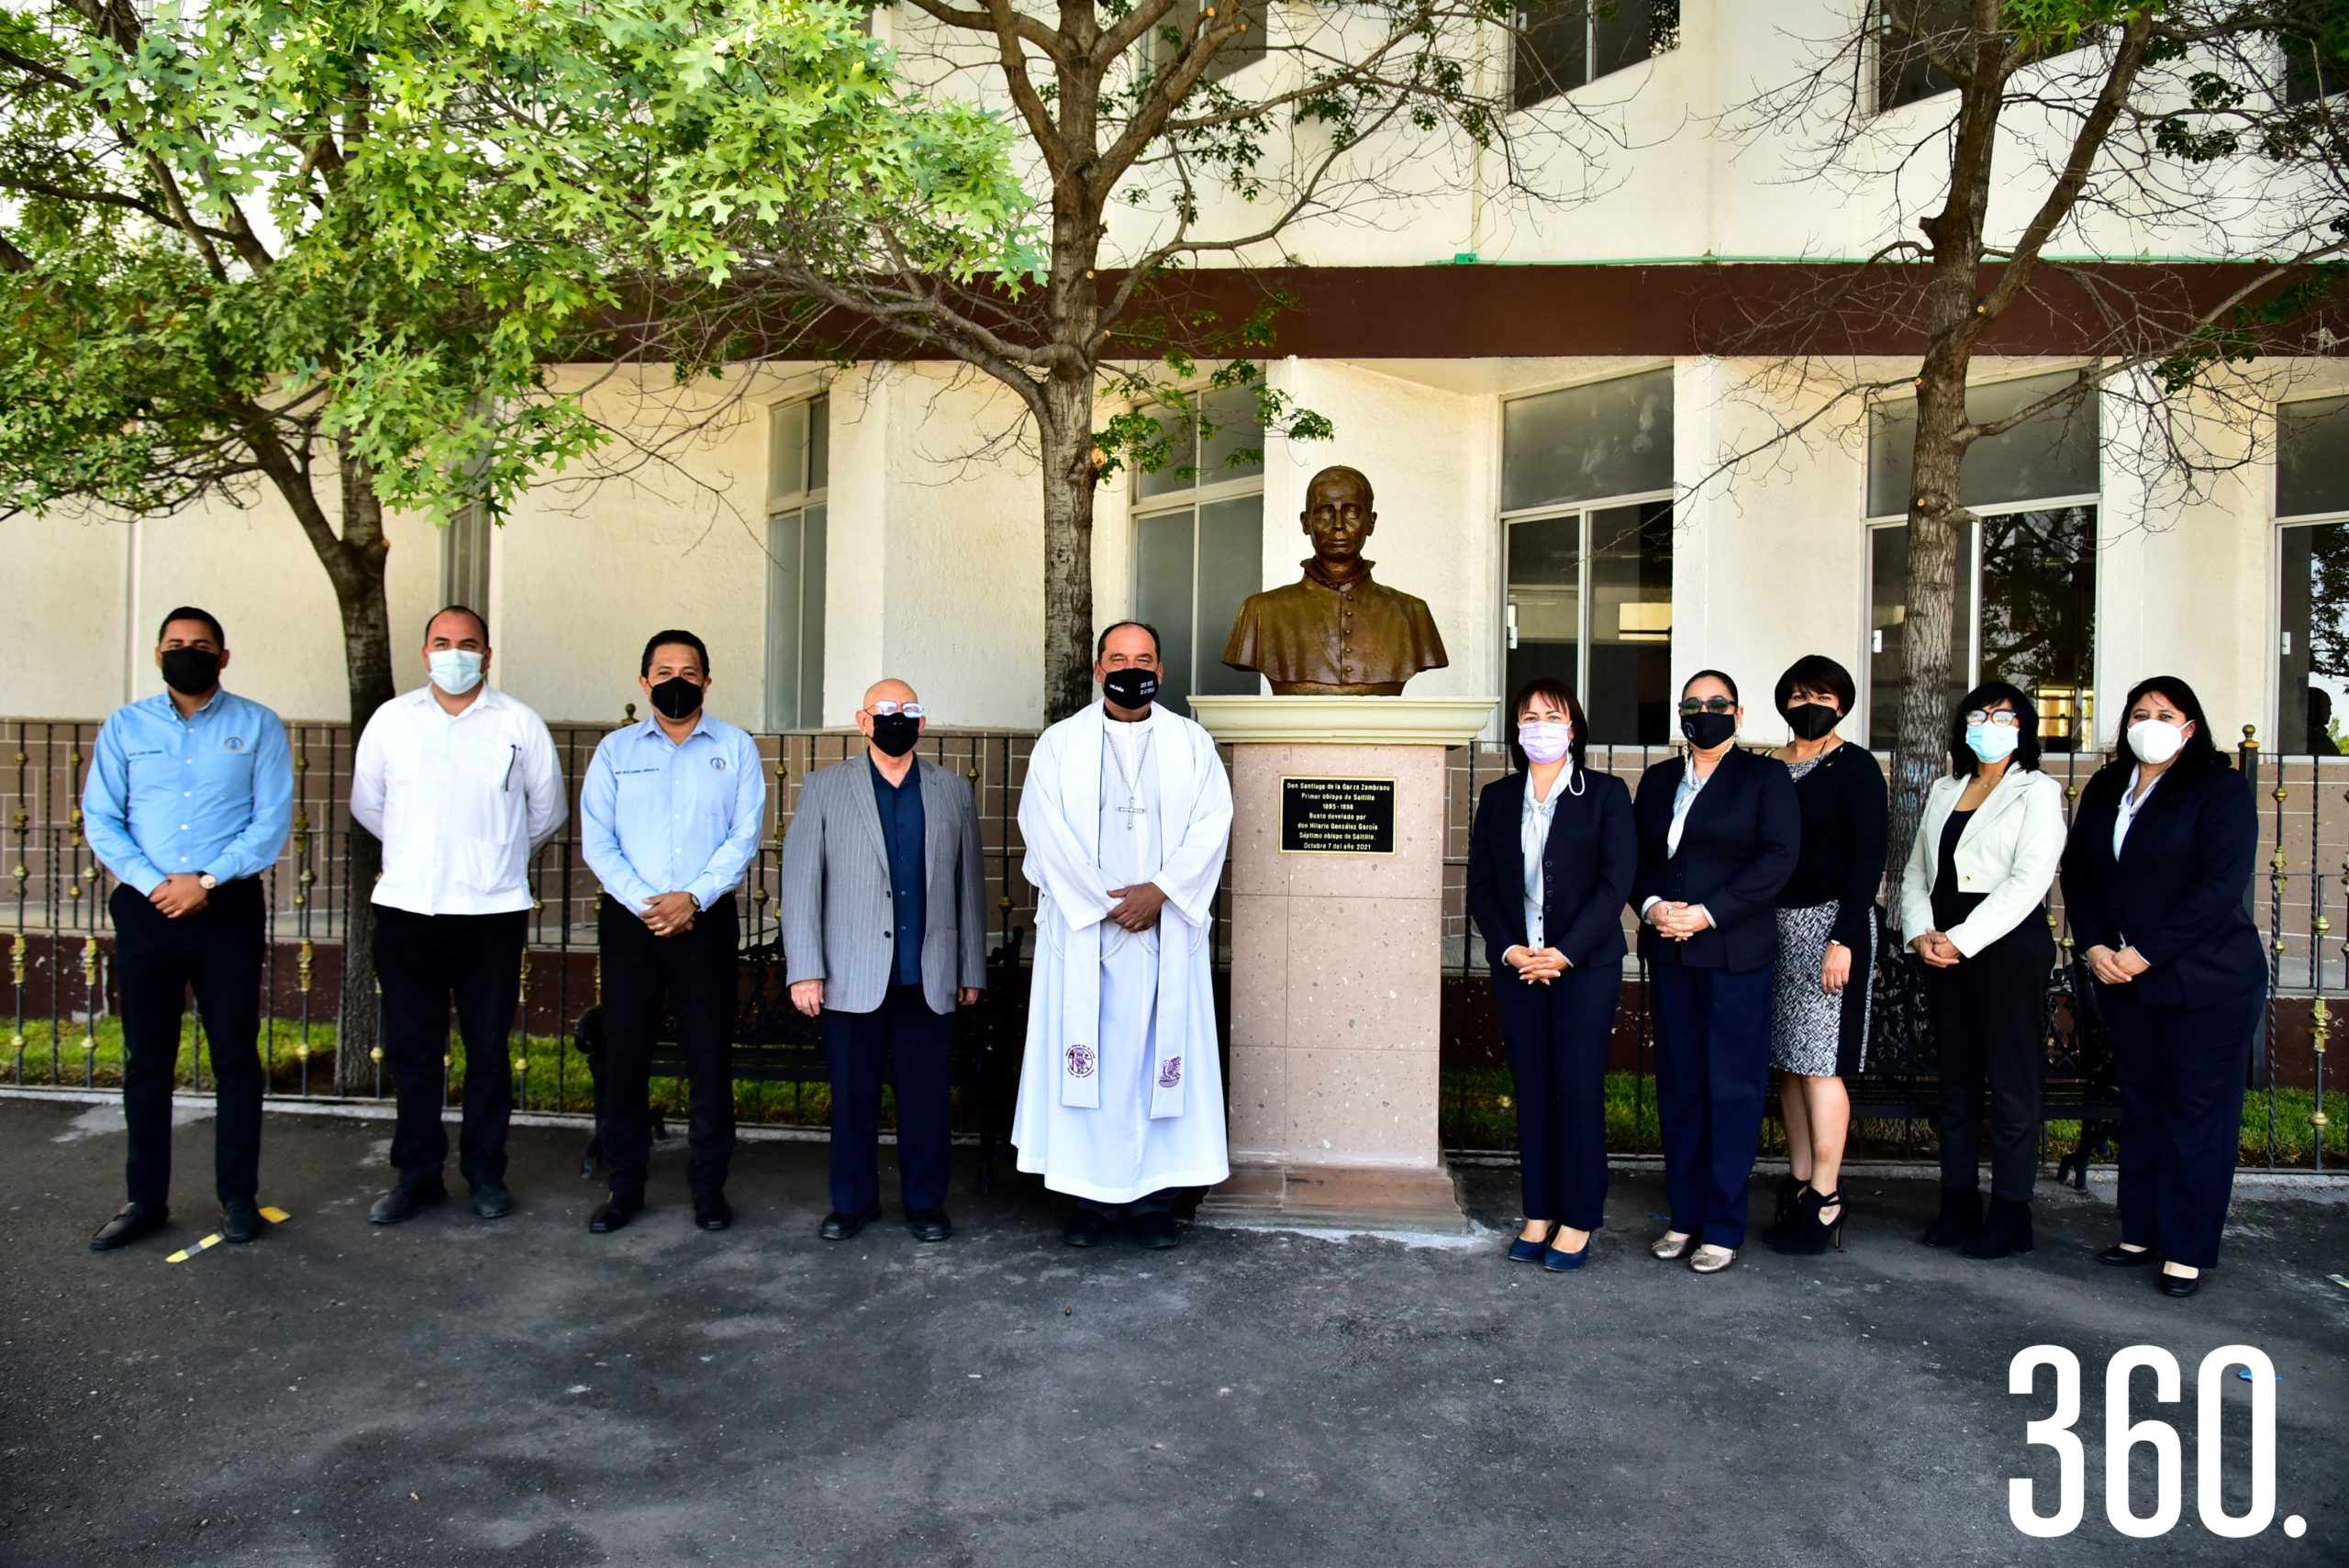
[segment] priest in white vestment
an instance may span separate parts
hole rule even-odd
[[[1095,670],[1105,700],[1045,729],[1031,753],[1019,814],[1026,876],[1040,891],[1026,1051],[1013,1133],[1019,1168],[1078,1200],[1064,1238],[1073,1245],[1095,1245],[1111,1223],[1128,1220],[1143,1246],[1174,1246],[1173,1190],[1218,1184],[1230,1174],[1212,984],[1212,908],[1233,817],[1229,781],[1210,735],[1196,723],[1153,704],[1161,662],[1154,629],[1129,621],[1103,634]]]

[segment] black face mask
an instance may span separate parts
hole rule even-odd
[[[1148,706],[1160,684],[1157,674],[1150,670],[1136,666],[1128,666],[1112,671],[1104,678],[1103,688],[1109,702],[1118,707],[1130,711]]]
[[[220,658],[217,653],[198,648],[182,647],[164,651],[160,658],[162,676],[168,687],[184,695],[196,696],[212,691],[217,684]]]
[[[1680,722],[1682,731],[1693,746],[1701,751],[1709,751],[1732,739],[1736,732],[1737,723],[1734,713],[1707,713],[1682,716]]]
[[[659,713],[674,722],[680,722],[699,709],[704,702],[704,687],[683,676],[676,676],[652,685],[650,692],[651,702]]]
[[[900,713],[871,716],[873,743],[887,756],[894,758],[905,755],[913,748],[918,738],[921,721],[913,717]]]
[[[1787,716],[1790,729],[1796,737],[1806,741],[1820,740],[1834,728],[1841,716],[1832,706],[1811,702],[1794,705],[1787,709]]]

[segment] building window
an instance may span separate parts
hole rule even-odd
[[[814,729],[822,724],[829,431],[828,396],[775,407],[771,414],[768,522],[767,666],[767,723],[775,730]]]
[[[1669,369],[1507,402],[1503,407],[1504,659],[1509,693],[1539,675],[1555,676],[1575,690],[1586,714],[1594,743],[1663,744],[1670,740],[1673,512],[1672,373]]]
[[[1953,621],[1950,705],[1980,681],[2002,679],[2033,694],[2044,750],[2092,750],[2095,570],[2099,483],[2097,398],[2092,392],[1970,448],[1960,480],[1963,502],[1976,516],[1960,538]],[[1913,468],[1915,406],[1906,400],[1874,411],[1869,439],[1870,588],[1868,683],[1869,745],[1886,751],[1895,746],[1903,689],[1908,528],[1905,517]],[[1967,415],[1977,422],[2002,418],[2076,380],[2072,372],[1970,387]]]
[[[1204,82],[1218,82],[1261,60],[1266,51],[1265,29],[1270,0],[1237,0],[1243,15],[1244,30],[1222,45],[1201,75]],[[1172,66],[1197,30],[1200,20],[1201,0],[1177,0],[1155,28],[1150,58],[1154,70],[1163,72]],[[1171,29],[1178,41],[1170,41],[1167,31]]]
[[[1968,28],[1970,7],[1966,0],[1877,0],[1874,30],[1876,104],[1879,113],[1957,89],[1958,82],[1932,62],[1932,54],[1958,52]]]
[[[490,609],[489,597],[493,525],[477,501],[457,510],[441,531],[440,546],[440,602],[443,605],[462,605],[486,617]]]
[[[2287,35],[2278,39],[2284,54],[2284,104],[2289,107],[2317,103],[2341,91],[2338,69],[2328,64],[2317,41],[2298,36]]]
[[[1601,77],[1673,50],[1679,42],[1680,0],[1548,0],[1519,6],[1514,15],[1512,93],[1515,107],[1523,108],[1569,92]]]
[[[2336,754],[2349,750],[2349,396],[2284,403],[2278,410],[2276,513],[2280,529],[2277,747],[2283,754]]]
[[[1133,617],[1159,629],[1164,670],[1159,701],[1187,717],[1192,695],[1256,695],[1259,676],[1222,665],[1221,655],[1243,600],[1263,587],[1263,429],[1254,391],[1233,387],[1199,397],[1200,418],[1165,412],[1159,420],[1170,437],[1167,462],[1155,472],[1135,471],[1133,477],[1134,535]]]

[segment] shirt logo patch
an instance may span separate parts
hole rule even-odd
[[[1170,1089],[1179,1086],[1181,1081],[1182,1057],[1178,1055],[1169,1057],[1157,1080],[1157,1087]]]
[[[721,756],[714,756],[710,761],[710,765],[713,770],[722,772],[727,770],[728,766],[727,760]]]
[[[246,743],[241,736],[231,735],[224,740],[223,746],[226,751],[231,753],[240,752]]]
[[[1095,1069],[1095,1051],[1089,1044],[1073,1043],[1066,1048],[1066,1057],[1068,1071],[1073,1077],[1083,1078],[1092,1076]]]

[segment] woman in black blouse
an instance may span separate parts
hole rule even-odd
[[[1776,896],[1778,943],[1772,1033],[1772,1065],[1779,1071],[1779,1095],[1788,1148],[1789,1173],[1780,1187],[1778,1218],[1763,1239],[1781,1253],[1816,1254],[1842,1242],[1840,1171],[1850,1119],[1850,1103],[1839,1073],[1864,1069],[1876,938],[1876,901],[1886,862],[1888,832],[1887,791],[1881,768],[1865,747],[1845,743],[1834,731],[1855,700],[1850,672],[1831,659],[1814,655],[1798,660],[1778,681],[1775,699],[1793,739],[1777,755],[1790,771],[1801,816],[1800,851],[1795,871]]]

